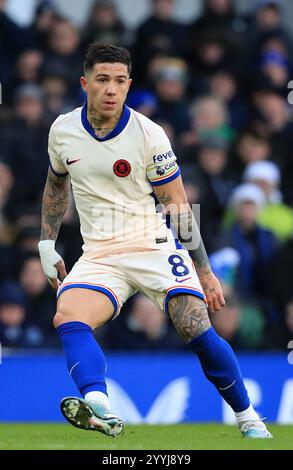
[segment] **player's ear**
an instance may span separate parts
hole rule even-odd
[[[80,83],[82,87],[82,88],[87,94],[88,89],[87,78],[84,76],[83,75],[80,79]]]
[[[130,78],[128,81],[128,90],[129,90],[132,84],[133,80]]]

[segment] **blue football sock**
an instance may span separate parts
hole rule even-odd
[[[194,353],[198,356],[205,375],[216,387],[219,392],[224,399],[232,408],[236,412],[244,411],[249,407],[250,402],[236,357],[230,345],[224,339],[219,336],[213,328],[209,328],[210,329],[189,343],[188,345]]]
[[[57,332],[61,339],[65,353],[69,372],[81,394],[83,397],[87,393],[93,391],[100,391],[107,395],[107,390],[105,381],[106,363],[104,355],[100,347],[94,337],[92,329],[84,323],[80,322],[70,322],[61,325],[57,328]]]

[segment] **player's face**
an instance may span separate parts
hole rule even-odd
[[[97,113],[103,117],[110,118],[116,115],[120,112],[126,99],[128,91],[132,81],[129,77],[128,69],[126,65],[121,63],[99,63],[94,65],[92,71],[85,76],[81,78],[81,84],[88,97],[88,104],[93,107]]]

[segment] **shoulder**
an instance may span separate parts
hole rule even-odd
[[[80,116],[81,108],[79,107],[68,113],[59,115],[56,119],[52,124],[50,130],[50,132],[54,131],[54,133],[62,131],[63,127],[67,125],[74,122],[76,119],[77,115]]]
[[[158,139],[167,138],[167,137],[163,128],[142,114],[132,109],[131,111],[132,111],[133,118],[138,124],[141,128],[147,138],[151,139],[154,143],[154,139]]]

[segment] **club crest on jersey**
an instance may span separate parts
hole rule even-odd
[[[116,176],[120,177],[124,177],[128,176],[131,172],[131,167],[130,163],[127,160],[121,159],[115,162],[113,166],[113,170]]]

